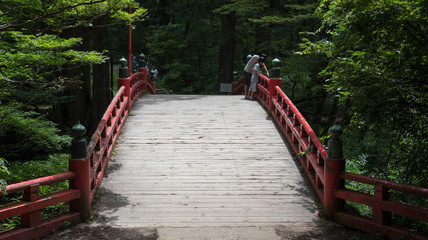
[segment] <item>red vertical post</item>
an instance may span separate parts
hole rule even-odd
[[[87,143],[83,136],[86,132],[86,128],[78,122],[72,129],[72,134],[74,135],[74,139],[72,142],[72,151],[71,158],[69,161],[69,170],[75,173],[75,178],[71,180],[70,184],[70,188],[76,189],[80,190],[80,198],[72,201],[70,201],[70,211],[80,213],[80,218],[82,222],[90,217],[91,207],[91,182],[90,178],[91,170],[90,161],[87,155]]]
[[[118,88],[119,90],[121,86],[123,86],[125,87],[124,96],[128,97],[129,100],[128,101],[126,108],[126,110],[130,110],[131,106],[130,91],[130,79],[129,77],[127,78],[118,78],[117,83],[118,81]]]
[[[269,112],[272,112],[273,108],[273,99],[276,99],[277,97],[277,93],[276,86],[279,86],[281,89],[282,83],[282,79],[280,78],[271,78],[269,82]]]
[[[128,71],[129,75],[133,74],[132,73],[132,42],[132,23],[133,22],[129,21],[129,43],[128,45],[129,49]],[[132,9],[133,8],[129,7],[129,14],[132,14]]]
[[[147,93],[148,87],[147,89],[148,81],[148,77],[147,68],[143,68],[144,77],[142,78],[144,78],[145,86],[145,90]]]
[[[384,211],[380,209],[373,207],[372,210],[372,221],[380,225],[390,225],[392,221],[392,216],[390,212]],[[379,184],[374,186],[375,192],[373,197],[379,200],[386,201],[390,199],[390,195],[387,188],[382,184]]]
[[[329,130],[332,136],[332,137],[328,142],[328,155],[326,160],[324,164],[324,175],[325,179],[324,190],[324,211],[326,218],[330,220],[334,220],[334,214],[339,211],[343,209],[344,205],[344,201],[341,199],[335,197],[335,193],[337,189],[343,188],[344,182],[340,177],[341,172],[345,171],[345,161],[343,157],[343,145],[341,140],[339,137],[343,131],[340,126],[335,124]]]
[[[41,210],[37,210],[35,211],[21,215],[20,220],[21,218],[21,226],[26,227],[34,227],[40,224],[41,216]],[[34,184],[24,190],[23,199],[25,201],[34,202],[32,201],[37,201],[39,198],[39,186],[38,184]]]

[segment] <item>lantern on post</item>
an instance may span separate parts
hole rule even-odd
[[[83,136],[86,132],[86,128],[78,121],[78,123],[72,127],[71,131],[74,138],[72,142],[71,157],[74,159],[83,159],[87,157],[87,142],[85,138],[83,138]]]
[[[271,73],[272,73],[271,76],[273,78],[280,78],[280,68],[282,65],[281,61],[277,58],[276,58],[272,60],[272,63],[273,67]]]
[[[127,78],[129,76],[127,64],[127,60],[123,57],[119,60],[120,65],[121,65],[119,69],[119,78]]]
[[[72,143],[72,147],[71,158],[69,161],[69,170],[75,174],[75,178],[70,181],[70,188],[77,189],[80,191],[80,198],[70,201],[70,211],[80,213],[81,222],[89,218],[91,213],[91,182],[90,178],[91,172],[91,167],[87,152],[87,141],[83,137],[86,132],[86,128],[78,122],[71,130],[74,137]]]
[[[324,167],[324,175],[325,179],[324,190],[324,211],[327,219],[333,220],[335,212],[341,211],[344,206],[344,200],[335,197],[335,192],[344,186],[344,180],[340,178],[340,173],[345,171],[345,161],[343,155],[343,144],[341,139],[339,138],[343,131],[342,127],[335,123],[334,125],[330,127],[329,131],[332,137],[328,140],[328,150],[327,148],[328,155],[325,162]]]
[[[145,57],[146,57],[142,52],[139,56],[138,67],[141,68],[145,68],[147,66],[147,62],[145,61]]]

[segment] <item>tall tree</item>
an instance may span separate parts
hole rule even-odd
[[[110,65],[108,60],[103,63],[95,64],[92,65],[93,73],[92,96],[91,107],[91,122],[90,120],[91,126],[88,126],[91,133],[95,130],[99,122],[111,100],[111,96],[112,86],[110,86]],[[105,41],[109,38],[108,37],[109,32],[107,27],[109,23],[109,17],[107,14],[98,18],[93,22],[94,26],[94,29],[92,33],[92,49],[101,52],[105,50],[110,48],[109,44]]]
[[[219,66],[219,70],[218,81],[219,85],[222,83],[231,83],[233,80],[233,66],[235,46],[235,34],[236,14],[235,12],[231,12],[227,14],[221,14],[220,18],[221,24],[221,40],[220,47]]]

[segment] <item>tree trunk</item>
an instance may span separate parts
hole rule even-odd
[[[71,128],[73,126],[79,121],[84,125],[88,125],[89,121],[88,114],[89,110],[87,107],[91,100],[90,66],[81,66],[79,67],[68,64],[62,72],[63,76],[67,78],[77,79],[78,84],[74,86],[65,89],[62,95],[72,97],[71,101],[54,106],[54,121],[62,126]],[[65,38],[78,37],[82,38],[82,44],[74,49],[84,51],[88,51],[90,41],[89,39],[88,28],[82,27],[71,28],[63,31],[62,37]]]
[[[105,63],[93,65],[92,67],[93,73],[92,96],[91,115],[91,123],[88,129],[90,133],[94,132],[96,128],[108,106],[111,101],[110,94],[111,89],[110,82],[110,67],[109,62],[105,62]],[[94,21],[95,28],[93,32],[93,39],[92,43],[93,45],[92,49],[97,51],[101,51],[108,48],[107,42],[108,36],[108,28],[106,27],[108,23],[108,15],[104,15]]]
[[[229,14],[220,16],[221,24],[221,42],[220,51],[219,68],[218,89],[220,89],[220,83],[231,83],[233,79],[233,63],[235,44],[235,33],[236,15],[234,12]]]

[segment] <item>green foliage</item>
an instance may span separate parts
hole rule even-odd
[[[302,48],[302,54],[322,55],[329,59],[328,65],[321,73],[327,79],[324,84],[326,89],[337,97],[341,107],[346,110],[345,124],[349,125],[345,130],[343,135],[345,155],[347,162],[347,171],[407,184],[427,188],[428,184],[427,156],[428,152],[428,117],[427,113],[428,105],[428,76],[426,39],[428,35],[428,6],[425,1],[402,1],[398,0],[378,1],[352,1],[340,0],[334,1],[326,0],[321,2],[317,11],[323,19],[321,28],[314,32],[306,34]],[[391,198],[420,206],[426,206],[428,200],[392,191]],[[403,223],[407,228],[427,229],[427,223],[405,220],[401,217],[393,215],[394,221]],[[373,187],[348,181],[347,188],[373,194]],[[364,215],[369,215],[370,209],[362,205],[356,204],[352,206]]]
[[[130,21],[135,21],[142,20],[147,13],[147,9],[139,8],[133,0],[101,0],[97,1],[89,0],[52,0],[48,2],[37,0],[4,0],[0,7],[0,32],[18,30],[33,31],[36,29],[39,31],[45,31],[60,30],[80,25],[86,25],[90,22],[98,17],[109,13],[116,22],[126,23]],[[128,14],[128,7],[133,7],[133,14]]]
[[[70,155],[66,154],[59,153],[48,156],[46,160],[31,161],[23,162],[17,162],[10,164],[8,168],[11,173],[7,178],[9,183],[20,182],[42,177],[56,174],[68,171],[68,162]],[[44,189],[42,186],[41,195],[47,194],[52,191],[49,188]]]
[[[138,7],[133,0],[102,0],[98,1],[86,0],[55,0],[51,1],[5,0],[0,5],[0,70],[0,187],[4,190],[6,183],[12,183],[66,171],[67,167],[53,159],[65,159],[61,154],[70,143],[70,137],[62,133],[52,121],[55,107],[58,103],[69,102],[72,98],[64,95],[64,89],[80,84],[80,76],[73,78],[67,78],[65,72],[82,65],[103,63],[107,58],[105,52],[83,51],[74,50],[83,42],[81,38],[60,38],[62,30],[79,26],[87,26],[102,15],[109,14],[112,19],[111,23],[127,23],[131,21],[140,21],[146,14],[148,10]],[[42,187],[42,195],[57,188]],[[128,7],[133,7],[133,14],[128,14]],[[41,162],[30,161],[36,159],[46,159]],[[6,170],[5,164],[6,159],[10,164]]]
[[[242,13],[243,14],[252,13],[256,11],[260,11],[267,8],[269,4],[265,1],[249,0],[231,0],[231,3],[227,3],[223,5],[219,8],[214,10],[215,13],[225,14],[229,14],[232,12]]]
[[[0,139],[0,155],[7,159],[16,160],[28,160],[33,158],[38,155],[42,155],[60,151],[71,142],[71,138],[68,136],[63,136],[59,135],[59,131],[53,123],[47,120],[42,116],[36,112],[26,111],[28,112],[21,111],[16,107],[0,105],[0,131],[3,135]],[[21,159],[24,157],[29,157],[25,159]]]
[[[218,34],[211,26],[218,23],[213,23],[211,19],[200,19],[198,23],[188,22],[184,22],[160,26],[154,29],[150,37],[151,41],[147,44],[149,53],[149,63],[156,64],[160,73],[158,83],[161,88],[173,89],[174,93],[191,94],[199,93],[200,94],[211,94],[216,92],[218,63],[218,46],[215,38]]]
[[[327,78],[326,87],[329,91],[336,94],[352,119],[348,133],[350,142],[347,152],[350,160],[364,159],[362,168],[370,175],[387,178],[414,185],[427,187],[427,171],[421,171],[428,164],[426,156],[428,118],[426,109],[428,109],[428,79],[426,37],[428,28],[427,5],[420,1],[323,1],[317,11],[323,16],[323,26],[313,35],[307,35],[311,38],[323,35],[328,37],[319,41],[307,41],[302,45],[305,53],[325,54],[330,60],[328,65],[322,73]]]
[[[10,173],[6,165],[7,163],[5,159],[4,158],[0,158],[0,188],[3,193],[6,193],[6,189],[7,183],[3,176],[7,174],[8,176]]]

